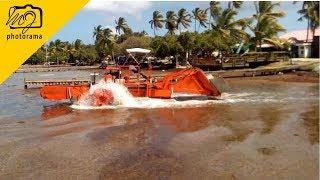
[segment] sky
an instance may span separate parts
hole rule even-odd
[[[170,10],[177,12],[179,9],[183,8],[187,9],[190,14],[193,8],[199,7],[205,10],[209,5],[209,1],[134,1],[119,1],[97,0],[91,0],[88,4],[55,35],[50,40],[60,39],[63,41],[68,41],[73,42],[77,39],[81,39],[86,44],[91,44],[94,42],[93,37],[93,28],[101,24],[105,28],[111,28],[115,33],[115,20],[120,17],[124,17],[131,28],[134,32],[140,32],[144,30],[150,35],[153,35],[153,29],[151,29],[149,22],[151,20],[153,11],[158,10],[165,16],[165,13]],[[305,29],[307,25],[306,21],[297,21],[300,15],[296,12],[301,8],[301,2],[294,4],[290,1],[280,2],[280,7],[277,9],[284,11],[287,15],[279,20],[279,23],[285,27],[288,32],[295,30]],[[255,9],[252,1],[245,1],[236,18],[248,17],[254,15]],[[166,33],[166,29],[156,31],[157,35],[162,35]],[[189,29],[189,31],[194,31],[194,20]],[[226,7],[227,2],[221,0],[222,7]]]

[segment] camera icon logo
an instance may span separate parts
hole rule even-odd
[[[23,34],[27,32],[30,28],[41,28],[42,26],[42,9],[38,7],[35,7],[30,4],[28,4],[24,6],[14,6],[9,9],[9,16],[6,25],[10,27],[10,29],[22,29]]]

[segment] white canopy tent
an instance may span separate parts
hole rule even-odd
[[[131,49],[127,49],[125,50],[129,53],[142,53],[147,54],[151,52],[151,50],[140,48],[133,48]]]
[[[145,54],[143,58],[145,58],[151,51],[151,50],[140,48],[132,48],[130,49],[126,49],[126,50],[128,53],[130,57],[132,57],[137,64],[140,65],[140,62],[136,59],[134,55],[138,53],[143,54]],[[127,61],[128,59],[128,57],[124,63],[124,65]]]

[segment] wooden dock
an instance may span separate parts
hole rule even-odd
[[[99,66],[51,66],[45,67],[47,66],[40,66],[34,65],[36,66],[23,66],[19,68],[19,69],[14,72],[17,73],[24,73],[41,72],[52,72],[67,71],[71,71],[88,70],[94,70],[99,69]]]
[[[39,87],[47,85],[88,85],[92,82],[89,80],[85,79],[81,80],[77,79],[67,80],[28,80],[24,79],[24,88],[26,89],[31,86],[35,87]]]
[[[302,69],[301,68],[315,64],[317,64],[317,62],[312,62],[302,65],[294,65],[279,67],[267,67],[251,69],[247,69],[231,70],[210,71],[205,71],[205,74],[212,74],[212,75],[221,77],[225,78],[244,77],[264,76],[271,75],[275,75],[293,71],[298,70]]]

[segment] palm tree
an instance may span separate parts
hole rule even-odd
[[[64,42],[62,46],[63,52],[66,56],[66,63],[68,63],[71,58],[72,58],[75,51],[73,44],[72,44],[68,42]]]
[[[129,35],[133,34],[133,33],[132,29],[128,26],[123,30],[125,31],[123,31],[125,35]]]
[[[173,35],[175,30],[176,30],[177,26],[177,16],[174,11],[168,11],[166,14],[165,26],[168,31],[169,34]]]
[[[197,32],[196,25],[196,23],[198,19],[198,14],[200,14],[199,10],[200,12],[200,8],[194,8],[196,9],[192,10],[194,21],[195,19],[195,32]]]
[[[82,45],[82,40],[78,39],[76,39],[74,43],[74,47],[76,51],[77,50],[81,49]]]
[[[152,29],[154,30],[154,35],[156,35],[155,31],[163,27],[163,23],[166,21],[163,19],[163,16],[160,11],[154,11],[153,14],[152,20],[149,21],[150,24]]]
[[[228,8],[233,10],[236,9],[240,9],[243,3],[243,1],[229,1],[228,6]]]
[[[314,37],[315,31],[319,26],[319,1],[304,1],[302,4],[302,9],[297,12],[302,16],[297,20],[301,21],[304,19],[308,20],[307,21],[307,33],[306,42],[308,41],[309,37],[309,31],[311,28],[312,36],[313,37]]]
[[[62,47],[62,43],[63,44],[61,40],[59,39],[58,39],[54,41],[54,48],[59,49],[63,48]]]
[[[67,63],[70,62],[74,61],[75,59],[73,58],[81,53],[82,52],[80,52],[83,47],[82,40],[78,39],[76,39],[74,43],[70,44],[69,42],[66,42],[64,46],[64,50],[66,53],[68,57],[67,59]]]
[[[123,17],[119,17],[119,19],[117,20],[115,20],[116,28],[115,26],[116,32],[118,32],[120,36],[121,32],[121,30],[124,34],[127,30],[128,32],[129,27],[126,21]]]
[[[104,39],[103,36],[103,29],[101,25],[98,25],[98,26],[94,28],[93,34],[93,38],[95,38],[95,48],[97,52],[100,59],[103,59],[105,55],[105,53],[104,49],[105,45],[103,39]]]
[[[197,20],[199,23],[198,28],[198,32],[200,28],[200,26],[204,27],[208,27],[206,26],[207,22],[207,10],[203,10],[199,8],[195,8],[192,12],[193,13],[193,17],[195,20],[195,32],[197,32],[196,25]]]
[[[105,51],[110,52],[111,52],[112,58],[113,61],[114,59],[114,37],[112,33],[112,30],[108,28],[107,28],[103,30],[103,37],[105,41],[105,44],[104,45],[107,50]]]
[[[261,46],[263,42],[266,42],[272,44],[276,46],[281,47],[281,44],[279,39],[277,36],[278,32],[285,31],[284,27],[277,22],[278,18],[285,16],[284,12],[280,11],[274,11],[274,8],[280,5],[279,3],[274,3],[270,1],[260,1],[254,3],[256,12],[251,19],[254,23],[254,24],[250,26],[251,31],[254,33],[254,37],[252,37],[252,41],[254,41],[255,46],[255,50],[257,46],[259,43],[260,50],[261,52]]]
[[[213,23],[211,25],[213,30],[217,31],[220,34],[224,37],[226,38],[231,37],[235,39],[240,40],[238,39],[248,38],[248,34],[246,33],[245,29],[249,23],[250,22],[249,19],[245,18],[240,19],[236,20],[235,17],[237,14],[238,13],[234,10],[227,8],[228,9],[224,9],[220,15],[215,18]]]
[[[100,59],[104,59],[108,50],[110,52],[113,54],[114,40],[113,33],[112,35],[112,30],[108,28],[104,29],[103,29],[101,25],[98,26],[94,28],[93,36],[95,39],[95,47]]]
[[[62,54],[63,53],[65,49],[64,50],[64,45],[62,41],[60,39],[56,39],[58,40],[52,41],[50,42],[48,48],[48,49],[50,56],[55,56],[56,59],[55,60],[58,65],[59,63],[58,54]]]
[[[211,19],[215,20],[220,14],[221,10],[220,3],[219,1],[210,1],[209,7],[208,9],[210,14],[209,18],[209,22],[211,25],[211,22],[212,24]],[[211,27],[210,25],[209,28]]]
[[[101,25],[96,26],[98,27],[94,27],[93,36],[94,39],[95,37],[95,42],[99,41],[100,38],[101,40],[102,32],[103,29]]]
[[[186,11],[187,10],[183,8],[178,11],[177,26],[178,30],[179,28],[179,32],[181,35],[181,24],[184,28],[188,28],[190,25],[191,19],[191,15]]]

